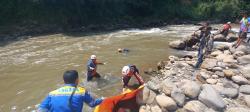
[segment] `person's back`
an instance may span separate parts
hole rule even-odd
[[[98,100],[93,99],[89,93],[82,87],[77,87],[78,81],[78,74],[77,72],[72,70],[73,71],[66,71],[64,75],[65,86],[64,84],[64,86],[49,93],[49,94],[43,101],[40,105],[38,111],[39,112],[82,112],[83,104],[83,103],[87,103],[90,107],[94,107],[102,102],[102,99],[96,99]],[[72,74],[76,76],[72,77]]]

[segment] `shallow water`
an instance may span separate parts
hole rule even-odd
[[[99,97],[103,96],[105,97],[118,94],[121,92],[121,69],[124,65],[131,64],[135,64],[139,69],[143,78],[146,80],[150,77],[142,73],[150,68],[156,69],[155,66],[158,61],[167,59],[169,55],[177,53],[177,51],[171,49],[167,46],[169,41],[184,37],[192,33],[199,26],[187,25],[173,25],[160,28],[122,30],[104,33],[99,33],[88,35],[83,35],[79,34],[75,35],[56,34],[36,37],[21,41],[19,41],[0,47],[0,88],[2,89],[0,93],[0,112],[16,111],[18,112],[23,111],[25,112],[34,110],[44,97],[51,91],[59,87],[63,84],[62,75],[65,70],[74,69],[79,71],[81,79],[81,84],[94,95]],[[91,54],[97,55],[98,60],[108,64],[98,66],[98,72],[104,77],[100,80],[89,83],[85,82],[86,63]],[[131,51],[127,54],[121,54],[117,53],[117,48],[127,48]]]

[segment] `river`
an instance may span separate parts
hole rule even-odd
[[[62,75],[65,70],[75,69],[80,73],[81,85],[85,86],[92,94],[99,97],[103,96],[105,97],[115,95],[120,93],[122,89],[121,78],[121,69],[124,65],[131,64],[135,64],[141,72],[142,77],[146,80],[150,77],[142,72],[151,68],[155,69],[157,62],[161,60],[166,60],[170,54],[178,53],[178,51],[170,49],[168,46],[169,41],[185,37],[185,36],[190,34],[199,26],[187,25],[171,25],[159,28],[137,29],[131,29],[100,33],[82,34],[58,34],[39,36],[10,43],[0,47],[0,86],[1,90],[0,95],[0,112],[27,112],[34,111],[43,98],[51,91],[59,87],[63,84]],[[106,63],[106,65],[98,66],[98,72],[102,75],[103,79],[98,85],[94,82],[89,84],[85,82],[86,63],[92,53],[93,54],[97,55],[98,60]],[[117,48],[127,48],[131,51],[127,54],[121,54],[117,53]]]

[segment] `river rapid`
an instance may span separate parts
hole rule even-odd
[[[191,34],[191,33],[200,26],[186,25],[172,25],[159,28],[137,29],[131,29],[100,33],[82,34],[81,33],[75,34],[58,34],[39,36],[10,43],[0,47],[0,86],[1,90],[0,95],[0,112],[27,112],[34,111],[38,105],[49,92],[63,85],[62,75],[65,70],[75,69],[79,71],[82,86],[86,87],[93,95],[99,97],[103,96],[105,97],[115,95],[120,93],[122,89],[121,78],[121,69],[124,65],[131,64],[135,64],[139,69],[142,76],[146,81],[150,77],[142,72],[149,69],[156,69],[156,64],[161,60],[167,60],[168,56],[180,52],[170,49],[168,46],[169,41],[179,39]],[[98,60],[107,64],[98,66],[98,72],[102,75],[102,80],[86,83],[86,64],[91,54],[97,55]],[[127,54],[121,54],[117,53],[117,48],[127,48],[131,51]]]

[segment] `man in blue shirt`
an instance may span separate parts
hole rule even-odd
[[[97,65],[99,64],[104,65],[104,63],[98,62],[97,63],[96,55],[91,55],[90,60],[88,60],[87,65],[87,81],[90,81],[94,78],[92,77],[100,78],[99,72],[98,74],[97,72]]]
[[[84,103],[88,104],[90,107],[94,107],[102,102],[102,99],[98,99],[96,100],[82,87],[77,87],[77,86],[79,82],[78,76],[78,72],[75,70],[69,70],[64,73],[63,77],[65,85],[62,87],[49,93],[49,94],[43,101],[40,105],[38,109],[38,112],[82,112],[83,104]]]

